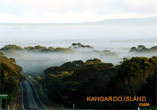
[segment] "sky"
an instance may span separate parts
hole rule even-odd
[[[106,19],[128,18],[138,18],[153,17],[157,16],[157,0],[0,0],[0,23],[70,23],[91,22],[95,22],[100,21]]]

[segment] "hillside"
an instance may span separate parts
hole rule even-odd
[[[133,57],[130,59],[125,58],[120,65],[114,66],[110,63],[98,63],[85,65],[80,67],[80,68],[68,70],[58,71],[56,70],[52,67],[45,70],[45,77],[43,76],[37,76],[36,78],[43,86],[47,91],[46,93],[50,100],[54,101],[56,103],[61,104],[61,103],[67,107],[72,107],[72,104],[75,104],[76,108],[105,109],[117,108],[121,109],[136,108],[139,106],[139,103],[149,103],[151,106],[146,107],[149,108],[155,106],[155,93],[156,95],[155,89],[152,88],[157,86],[156,85],[156,67],[157,57],[148,58],[146,57]],[[102,97],[100,96],[109,97],[119,96],[123,99],[128,96],[132,97],[137,96],[141,96],[141,95],[146,97],[147,101],[141,102],[140,100],[130,101],[132,99],[129,99],[129,101],[94,101],[98,99],[89,99],[86,97]],[[69,64],[71,63],[66,63],[62,65]],[[64,66],[60,66],[59,68],[63,67]],[[149,91],[146,90],[149,88]]]
[[[1,81],[1,94],[9,94],[8,104],[9,104],[11,100],[12,100],[19,85],[20,80],[23,81],[21,80],[25,80],[25,76],[21,73],[20,72],[22,71],[22,67],[20,67],[20,66],[16,64],[16,62],[14,58],[7,58],[4,54],[0,52],[0,65]],[[5,105],[5,99],[3,102],[3,108]]]
[[[106,19],[99,22],[96,22],[100,24],[101,22],[101,24],[116,25],[157,25],[157,17],[152,17],[150,18],[130,18],[126,19],[128,18],[122,19]]]

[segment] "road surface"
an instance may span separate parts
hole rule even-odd
[[[22,104],[23,102],[22,109],[28,110],[27,109],[31,110],[30,109],[32,110],[39,109],[45,109],[45,106],[44,105],[39,98],[36,88],[35,88],[33,83],[27,78],[26,81],[24,81],[20,83],[22,90]]]

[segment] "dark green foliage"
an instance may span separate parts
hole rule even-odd
[[[61,68],[57,66],[52,66],[54,67],[51,67],[45,70],[44,73],[47,74],[57,74],[57,73],[62,71],[62,69]]]
[[[73,49],[70,47],[66,48],[56,47],[58,48],[54,49],[54,52],[69,52]]]
[[[9,58],[11,62],[12,61],[14,63],[16,63],[15,58]]]
[[[80,43],[72,43],[72,45],[74,49],[77,48],[88,48],[93,49],[93,47],[89,45],[84,45]]]
[[[52,50],[46,49],[42,49],[39,51],[43,53],[52,52]]]
[[[12,45],[10,44],[8,45],[7,45],[0,49],[2,51],[6,51],[11,50],[16,51],[14,50],[18,51],[25,50],[21,47],[16,45]]]
[[[155,46],[153,47],[149,48],[153,51],[157,51],[157,46]]]
[[[23,75],[25,74],[19,73],[18,77],[20,81],[22,81],[26,80],[25,76]]]
[[[156,87],[155,84],[155,74],[157,58],[155,57],[150,58],[144,57],[132,57],[134,58],[124,60],[121,64],[118,69],[118,74],[111,79],[112,80],[108,82],[107,87],[111,89],[107,89],[108,91],[107,95],[114,95],[118,96],[122,95],[127,96],[146,96],[149,102],[153,104],[151,105],[156,104],[152,102],[154,101],[155,103],[155,97],[154,99],[156,93],[154,88]]]
[[[0,66],[1,82],[1,94],[9,94],[8,105],[14,96],[19,84],[19,79],[21,79],[21,75],[24,80],[25,78],[25,76],[21,73],[18,72],[22,71],[22,67],[19,66],[14,63],[16,62],[14,58],[7,58],[7,57],[3,55],[4,56],[0,56]],[[3,105],[5,105],[4,103],[6,102],[4,100]]]
[[[49,96],[50,100],[51,100],[59,104],[61,103],[67,106],[71,107],[71,104],[75,103],[76,105],[80,104],[81,106],[81,102],[86,102],[86,97],[89,95],[103,95],[105,92],[106,85],[108,80],[110,80],[111,76],[114,74],[116,74],[116,69],[112,68],[113,64],[108,64],[100,63],[100,60],[97,59],[93,60],[96,64],[88,65],[79,69],[75,70],[71,73],[62,72],[59,74],[46,74],[45,79],[45,83],[44,87],[48,89],[47,95]],[[66,63],[61,66],[65,68],[68,66],[75,64],[84,64],[80,62],[82,61],[74,61],[73,63],[69,62]],[[61,74],[67,74],[65,75],[59,75]],[[107,69],[110,68],[112,69]],[[108,74],[111,73],[110,75]],[[105,78],[106,76],[106,80]]]
[[[43,53],[52,52],[69,52],[73,49],[71,47],[67,48],[56,47],[58,48],[54,49],[53,47],[45,48],[47,47],[36,45],[38,46],[32,47],[33,46],[24,47],[25,50],[32,52],[39,52]]]
[[[9,56],[11,56],[15,55],[15,56],[19,55],[18,52],[24,52],[24,49],[22,47],[15,45],[14,45],[8,44],[10,45],[6,45],[0,49],[0,51],[4,53]],[[2,55],[2,54],[1,53],[1,55]]]
[[[152,47],[149,49],[147,48],[143,45],[138,45],[137,49],[136,47],[132,47],[129,52],[143,53],[156,52],[157,52],[157,46]]]
[[[54,48],[52,47],[47,48],[50,50],[54,50]]]
[[[59,104],[63,104],[68,107],[72,107],[72,103],[76,104],[76,108],[88,108],[95,109],[93,108],[100,109],[119,109],[117,108],[122,109],[135,108],[135,109],[140,105],[137,105],[141,102],[135,101],[131,101],[125,102],[127,101],[116,102],[110,101],[112,102],[93,102],[87,101],[87,96],[122,96],[123,98],[126,96],[144,96],[147,98],[147,102],[151,104],[151,106],[155,106],[155,97],[156,93],[154,88],[156,87],[156,77],[155,73],[156,67],[157,57],[148,58],[146,57],[132,57],[131,59],[125,58],[121,64],[116,66],[111,65],[113,64],[100,63],[98,59],[96,64],[94,64],[94,60],[89,60],[85,63],[89,62],[93,63],[89,65],[86,65],[76,70],[74,69],[72,73],[61,72],[57,74],[46,74],[44,83],[44,87],[48,89],[47,95],[49,96],[50,100],[51,100]],[[65,68],[71,67],[69,66],[73,64],[70,62],[66,63],[61,66]],[[62,75],[60,74],[65,74],[66,73],[66,75]]]
[[[83,67],[84,65],[84,63],[80,60],[76,61],[70,62],[65,63],[59,67],[54,66],[49,68],[44,71],[45,74],[56,74],[61,72],[62,71],[67,71],[68,72],[76,70]]]
[[[147,84],[142,85],[142,86],[138,93],[137,94],[142,96],[146,96],[147,100],[147,102],[149,102],[151,106],[157,105],[156,104],[156,89],[157,81],[156,77],[157,73],[157,71],[156,69],[156,73],[155,73],[151,75],[147,78]]]
[[[97,72],[98,73],[100,71],[113,66],[112,64],[108,64],[102,63],[103,64],[98,64],[88,65],[83,68],[79,69],[78,71],[74,71],[73,75],[72,73],[74,79],[77,80],[78,78],[82,80],[79,81],[85,81],[90,78],[93,78]]]
[[[68,71],[68,72],[76,70],[80,68],[84,67],[84,62],[80,60],[71,62],[64,63],[64,64],[60,66],[63,70],[64,71]]]
[[[25,50],[32,52],[36,52],[36,51],[35,47],[29,46],[28,47],[24,47]]]
[[[0,51],[0,55],[3,56],[5,54],[1,52]]]
[[[102,63],[102,61],[100,59],[94,58],[94,60],[91,59],[86,61],[85,65],[98,64]]]
[[[47,49],[47,48],[43,46],[38,45],[34,47],[36,48],[35,49],[39,50],[46,49]]]
[[[51,49],[54,47],[46,48],[47,47],[36,45],[38,46],[33,47],[36,49],[33,51],[44,53],[51,52],[53,52],[51,51],[55,49]]]
[[[136,47],[132,47],[129,52],[135,52],[137,50]]]
[[[96,59],[91,60],[93,59],[89,60],[87,60],[85,64],[84,62],[80,60],[71,62],[67,62],[63,64],[59,67],[54,66],[49,68],[44,71],[45,74],[55,74],[55,75],[61,72],[61,71],[65,71],[69,72],[74,71],[81,68],[85,66],[85,65],[98,64],[102,63],[100,59],[98,59],[94,58]],[[88,63],[90,61],[93,63]]]

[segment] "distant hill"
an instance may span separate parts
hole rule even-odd
[[[157,17],[151,17],[149,18],[135,18],[121,19],[108,19],[97,22],[98,23],[112,25],[110,24],[115,25],[157,25]]]
[[[0,25],[53,25],[51,24],[56,25],[83,25],[81,24],[86,25],[98,24],[113,25],[157,25],[157,17],[150,17],[148,18],[129,18],[113,19],[105,19],[101,21],[93,22],[88,22],[72,23],[1,23],[0,21]]]

